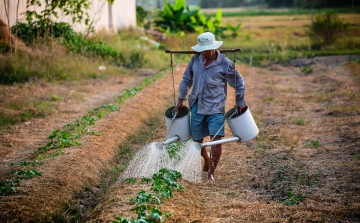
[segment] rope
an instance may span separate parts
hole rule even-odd
[[[172,53],[170,53],[170,65],[172,69],[172,75],[173,89],[174,104],[176,106],[175,91],[174,75],[173,66]]]
[[[237,86],[236,75],[236,64],[235,66],[236,62],[236,58],[235,51],[234,52],[234,56],[233,63],[234,69],[234,73],[235,87],[234,86],[235,92],[235,114],[239,113],[238,112],[237,106],[236,103],[236,90]]]

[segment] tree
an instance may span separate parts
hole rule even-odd
[[[321,43],[325,45],[329,45],[333,43],[337,39],[343,35],[347,30],[348,29],[348,25],[347,23],[343,23],[341,19],[335,13],[329,12],[328,13],[316,15],[314,23],[310,26],[310,35],[312,42],[316,44],[320,42]]]

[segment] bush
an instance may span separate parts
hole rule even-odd
[[[167,34],[172,33],[202,33],[208,31],[219,37],[224,38],[227,28],[222,26],[222,12],[220,8],[217,11],[215,17],[208,17],[203,15],[200,11],[200,7],[198,7],[194,10],[190,10],[188,5],[187,7],[184,0],[176,0],[172,6],[167,2],[164,3],[164,10],[157,10],[157,17],[154,21],[156,27],[161,31]],[[240,27],[240,23],[238,26]]]
[[[31,77],[38,76],[38,73],[32,70],[25,64],[21,62],[21,58],[18,57],[20,56],[12,55],[7,55],[5,56],[0,56],[0,84],[10,84],[18,82],[23,82],[27,80]]]
[[[60,38],[62,37],[66,39],[76,35],[76,33],[68,23],[61,22],[41,21],[37,21],[30,23],[25,23],[19,22],[15,25],[11,27],[11,33],[21,39],[26,45],[30,45],[34,43],[34,41],[41,38],[49,37]]]
[[[81,35],[76,33],[68,23],[60,22],[40,21],[29,23],[18,23],[11,28],[11,32],[23,41],[28,45],[34,44],[36,40],[48,38],[53,38],[57,39],[62,38],[64,44],[68,51],[78,53],[90,58],[101,58],[110,62],[118,66],[122,66],[128,68],[136,68],[141,66],[145,63],[144,58],[139,52],[132,52],[129,59],[121,52],[119,52],[114,48],[101,41],[94,41],[86,39]],[[4,47],[0,46],[0,52],[6,50],[5,45]]]
[[[150,13],[143,8],[143,7],[138,5],[137,7],[136,5],[136,16],[137,26],[142,27],[144,27],[148,29],[149,28],[147,24],[144,24],[144,20],[147,16]]]
[[[314,45],[321,44],[326,45],[330,45],[335,42],[335,40],[342,36],[348,29],[348,24],[342,22],[338,15],[332,12],[329,12],[324,14],[316,15],[315,20],[311,26],[310,27],[309,33],[311,40]]]

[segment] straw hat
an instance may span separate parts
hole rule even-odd
[[[222,45],[223,41],[216,41],[215,38],[214,34],[213,34],[211,32],[207,32],[200,34],[198,37],[198,44],[190,48],[198,52],[203,52],[201,51],[216,49],[220,47]]]

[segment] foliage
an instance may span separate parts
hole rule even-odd
[[[348,29],[348,25],[347,23],[343,23],[341,19],[339,18],[337,14],[331,12],[327,13],[318,15],[315,16],[315,20],[309,29],[309,34],[312,40],[313,44],[317,44],[320,43],[325,45],[329,45],[335,42],[335,40],[342,36]]]
[[[128,68],[138,68],[142,66],[145,62],[143,55],[140,51],[135,50],[131,52],[130,56],[125,56],[123,53],[118,51],[104,42],[98,41],[94,41],[86,39],[80,35],[75,35],[65,39],[65,44],[66,48],[72,52],[76,53],[81,54],[88,57],[99,57],[105,60],[109,60],[114,64],[118,66],[122,66]]]
[[[239,7],[243,6],[244,0],[235,0],[237,1],[231,0],[200,0],[199,5],[203,8],[213,8],[215,7],[220,8]]]
[[[299,117],[297,118],[296,118],[292,120],[292,124],[299,125],[305,125],[306,121],[305,122],[304,117]]]
[[[238,11],[223,11],[223,17],[249,16],[266,16],[287,15],[308,15],[312,13],[313,12],[316,14],[329,12],[346,14],[353,13],[357,13],[360,9],[359,7],[356,7],[352,8],[321,8],[312,10],[307,8],[290,8],[286,10],[267,9],[265,10],[254,10],[250,9]],[[204,12],[203,14],[206,16],[213,16],[217,13],[211,12]]]
[[[310,147],[311,148],[317,148],[321,146],[321,144],[318,140],[314,140],[309,139],[305,140],[306,146]]]
[[[294,205],[300,204],[303,199],[302,195],[300,194],[296,194],[296,195],[290,192],[288,192],[287,195],[288,197],[284,200],[282,202],[283,204],[291,206]]]
[[[25,160],[23,161],[18,161],[20,162],[16,165],[23,166],[33,166],[42,165],[43,163],[41,161],[37,160],[33,161]],[[15,163],[10,163],[13,165],[15,165]]]
[[[0,196],[6,196],[13,193],[17,193],[19,191],[14,187],[17,186],[19,184],[19,180],[14,180],[6,179],[5,182],[1,182],[0,180]]]
[[[152,78],[147,77],[139,86],[131,89],[126,89],[121,95],[118,100],[116,104],[103,105],[99,107],[95,108],[88,112],[88,114],[82,117],[77,119],[74,123],[67,124],[63,126],[63,129],[57,129],[53,131],[49,137],[50,141],[46,145],[39,147],[35,153],[37,154],[39,159],[44,158],[44,154],[51,150],[57,149],[59,151],[48,156],[53,157],[58,156],[65,153],[65,148],[71,147],[76,145],[79,146],[82,144],[78,140],[84,135],[102,135],[99,132],[90,130],[87,126],[93,125],[99,120],[111,112],[119,110],[118,106],[122,104],[126,99],[131,97],[135,95],[140,91],[146,86],[155,81],[156,79],[162,77],[159,75],[158,77]]]
[[[50,38],[48,37],[60,38],[62,37],[66,39],[70,39],[71,37],[76,36],[76,33],[68,23],[60,22],[55,22],[49,23],[51,22],[37,21],[26,23],[19,22],[15,24],[15,25],[11,27],[11,32],[23,41],[26,45],[30,45],[34,43],[34,41],[40,38]]]
[[[114,64],[128,68],[137,68],[142,66],[145,62],[143,57],[141,53],[137,51],[132,51],[130,55],[127,57],[122,53],[111,47],[104,42],[99,41],[95,41],[84,38],[81,34],[77,34],[68,23],[59,22],[49,23],[46,25],[42,24],[42,20],[29,23],[18,23],[11,28],[12,33],[15,34],[28,45],[30,45],[36,40],[40,38],[42,39],[51,37],[56,38],[63,38],[63,43],[68,50],[75,53],[83,55],[87,57],[99,57],[105,60],[111,61]]]
[[[31,25],[35,23],[37,28],[39,29],[38,33],[42,36],[46,36],[47,33],[50,33],[53,26],[53,19],[59,18],[59,14],[62,15],[70,16],[73,23],[84,23],[87,27],[88,30],[92,30],[92,27],[90,27],[90,17],[87,11],[91,5],[91,0],[50,0],[43,2],[39,0],[27,0],[27,10],[25,13],[25,17],[28,24]],[[43,9],[40,11],[36,10],[37,6],[38,7]]]
[[[347,1],[329,0],[265,0],[265,2],[269,5],[267,6],[271,8],[284,7],[297,7],[304,8],[313,6],[317,8],[324,7],[350,7],[352,6],[351,1]],[[356,2],[353,1],[354,4],[358,5],[359,3],[355,1]]]
[[[16,174],[17,179],[25,179],[34,178],[36,176],[42,176],[43,172],[41,172],[34,170],[26,170],[28,171],[21,170],[17,170],[19,171],[14,171],[15,176]]]
[[[145,10],[142,6],[138,5],[136,7],[136,18],[137,26],[148,28],[146,24],[144,24],[144,19],[148,16],[149,12]]]
[[[213,33],[222,37],[225,36],[224,32],[226,28],[222,26],[222,12],[219,8],[214,18],[212,17],[205,17],[200,11],[199,7],[191,11],[188,6],[185,5],[185,0],[176,0],[173,6],[166,2],[164,4],[164,10],[157,10],[158,15],[154,22],[156,26],[160,31],[168,33],[181,33],[179,32],[192,33],[196,32],[198,33],[202,33],[206,31],[209,31]]]
[[[170,143],[166,145],[166,149],[168,153],[170,158],[173,159],[178,159],[179,157],[178,151],[179,152],[181,147],[188,142],[173,142],[175,143]]]
[[[231,32],[231,37],[233,37],[233,38],[237,37],[239,33],[239,29],[241,28],[241,24],[239,24],[236,26],[232,26],[232,25],[228,23],[226,24],[228,31],[229,29],[232,33]]]
[[[129,199],[136,204],[131,210],[137,212],[137,219],[132,218],[130,221],[125,218],[116,217],[112,222],[115,223],[152,223],[163,222],[163,216],[170,217],[172,213],[163,213],[158,205],[162,204],[161,198],[166,198],[168,199],[173,196],[173,191],[177,189],[184,190],[183,186],[175,182],[182,177],[181,173],[173,170],[165,169],[160,169],[158,173],[154,174],[152,177],[152,185],[151,190],[155,193],[149,193],[143,190],[138,193],[136,197]],[[149,179],[143,178],[142,182],[149,182]]]
[[[133,184],[136,183],[136,179],[134,178],[127,178],[126,177],[125,182]]]
[[[311,74],[313,72],[313,68],[310,66],[306,65],[301,67],[301,72],[305,74]]]
[[[51,141],[44,146],[39,147],[36,153],[39,155],[43,154],[52,149],[56,149],[61,153],[55,153],[50,156],[57,156],[64,153],[65,148],[70,147],[76,145],[80,146],[82,144],[77,140],[85,134],[92,135],[98,135],[102,134],[95,131],[91,131],[88,127],[90,125],[94,125],[96,121],[108,114],[109,112],[118,110],[118,106],[111,104],[108,105],[103,105],[90,111],[87,115],[77,119],[74,124],[68,124],[64,125],[63,130],[58,129],[52,132],[50,136],[48,137]],[[43,156],[37,156],[40,158]]]

